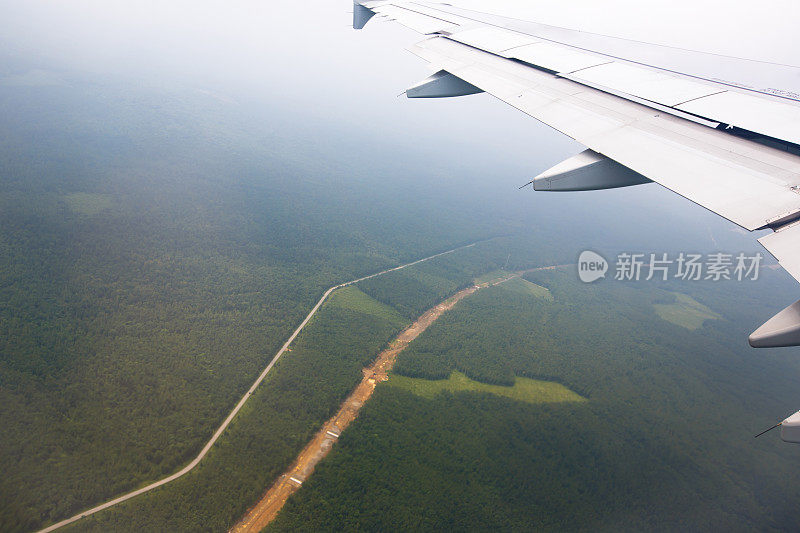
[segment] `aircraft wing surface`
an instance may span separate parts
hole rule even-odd
[[[586,151],[542,173],[532,181],[534,189],[553,191],[593,190],[655,182],[749,230],[770,229],[775,232],[758,240],[800,282],[800,95],[774,80],[800,78],[800,68],[784,65],[745,64],[748,60],[677,50],[468,10],[441,3],[391,0],[355,1],[353,27],[360,30],[372,16],[386,17],[427,36],[409,50],[429,63],[435,74],[405,91],[408,97],[447,97],[486,92],[588,147]],[[800,345],[800,300],[777,314],[749,337],[753,347]],[[756,72],[755,78],[737,79],[737,72]]]

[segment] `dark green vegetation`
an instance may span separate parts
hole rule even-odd
[[[581,195],[533,199],[515,188],[522,176],[471,172],[463,150],[444,157],[405,149],[351,130],[347,124],[300,115],[280,104],[270,108],[159,79],[144,87],[142,79],[112,79],[58,71],[28,72],[29,66],[5,56],[0,63],[0,428],[0,531],[26,531],[59,520],[178,470],[196,453],[321,294],[328,286],[466,243],[491,238],[470,249],[366,282],[334,299],[271,376],[198,470],[178,482],[73,526],[73,530],[218,530],[232,523],[298,451],[358,379],[360,368],[403,323],[487,271],[572,262],[580,249],[670,249],[691,245],[696,226],[668,225],[623,196],[601,193],[582,205]],[[703,336],[710,327],[733,344],[786,301],[779,290],[758,297],[698,285],[692,297],[727,316],[690,334]],[[420,375],[449,376],[454,369],[488,383],[507,384],[527,370],[519,329],[509,329],[508,349],[514,360],[480,364],[481,353],[445,354],[446,364],[414,364]],[[552,288],[561,322],[553,340],[541,332],[539,350],[585,341],[568,338],[586,325],[559,298]],[[509,327],[481,319],[457,331],[464,343],[478,342],[496,354],[492,343],[475,337],[489,324],[496,333]],[[612,346],[612,334],[600,320],[586,346]],[[500,289],[527,298],[532,287],[518,280]],[[561,382],[592,399],[576,372]],[[728,228],[696,216],[724,244]],[[653,317],[652,304],[669,302],[666,292],[636,309]],[[676,326],[675,343],[696,339]],[[771,404],[759,412],[782,417],[790,405],[773,412]],[[564,371],[557,349],[551,366]],[[726,343],[707,347],[726,355]],[[615,216],[587,207],[602,204]],[[782,389],[769,398],[787,398]]]
[[[785,289],[785,281],[769,272],[754,287],[741,284],[627,284],[609,281],[588,286],[578,283],[574,271],[530,273],[530,280],[551,290],[553,303],[496,285],[468,297],[437,321],[399,356],[396,372],[428,379],[450,376],[454,370],[486,383],[506,383],[518,376],[554,380],[588,398],[586,402],[530,404],[476,391],[435,394],[428,399],[388,383],[380,386],[356,422],[273,523],[272,531],[315,530],[707,530],[793,530],[797,526],[798,448],[779,442],[776,435],[754,441],[754,433],[797,408],[800,365],[795,350],[754,354],[734,332],[747,327],[747,311],[768,312],[761,303]],[[691,296],[721,316],[692,331],[660,319],[652,304],[665,301],[678,291],[691,291]]]
[[[0,412],[0,530],[29,530],[65,517],[177,470],[193,457],[324,290],[331,285],[497,233],[484,218],[438,202],[407,204],[414,191],[402,178],[374,187],[367,178],[321,163],[319,146],[310,146],[316,159],[297,149],[297,140],[281,129],[280,117],[265,125],[249,118],[241,108],[185,88],[158,91],[107,80],[90,80],[64,74],[47,86],[0,85]],[[306,391],[298,387],[291,390],[294,401],[305,400]],[[461,283],[437,278],[447,290]],[[433,266],[419,277],[441,276]]]
[[[98,531],[221,531],[232,525],[286,467],[361,378],[361,370],[390,338],[407,324],[394,310],[369,298],[353,286],[336,292],[300,336],[289,353],[280,360],[207,458],[193,471],[171,484],[81,521],[68,529]]]
[[[487,243],[477,248],[470,248],[460,252],[456,258],[447,257],[446,259],[427,262],[413,267],[389,273],[383,276],[359,282],[359,288],[373,297],[390,305],[408,318],[415,318],[448,296],[472,284],[475,274],[494,264],[491,251],[497,246],[493,243]],[[464,260],[464,255],[470,258]]]
[[[356,287],[349,287],[336,292],[297,340],[291,351],[281,359],[204,462],[190,474],[164,487],[69,526],[66,530],[95,531],[135,531],[164,529],[175,531],[221,530],[233,524],[287,466],[362,377],[361,370],[408,321],[393,308],[372,298]],[[403,279],[431,279],[430,271],[449,272],[456,280],[471,275],[470,265],[480,264],[497,244],[487,243],[454,253],[408,269]],[[427,298],[439,289],[434,282],[421,292]],[[391,286],[399,279],[387,275],[378,279]],[[380,283],[370,283],[371,287],[380,287]]]
[[[394,306],[406,321],[483,272],[498,268],[512,253],[510,267],[566,258],[547,231],[529,231],[514,212],[498,215],[483,196],[461,191],[455,203],[448,185],[424,184],[424,195],[406,171],[363,166],[362,174],[352,174],[347,140],[325,123],[312,135],[276,112],[270,121],[254,120],[241,106],[181,86],[157,90],[59,72],[42,85],[0,84],[0,399],[0,531],[26,531],[57,521],[178,470],[194,456],[327,286],[470,242],[525,228],[525,236],[497,238],[449,256],[361,284],[365,293]],[[271,440],[243,455],[245,462],[232,482],[233,463],[223,458],[203,472],[107,515],[117,528],[169,523],[173,529],[228,525],[258,496],[269,476],[281,469],[356,381],[361,363],[390,338],[393,328],[376,330],[382,337],[358,339],[366,348],[336,368],[349,377],[331,381],[329,394],[307,418],[299,417],[288,442]],[[297,413],[311,397],[302,379],[329,379],[294,365],[278,390],[287,412]],[[282,419],[250,407],[237,423],[241,432],[278,439],[287,430]],[[341,318],[365,303],[353,295]],[[199,499],[204,492],[220,499]]]

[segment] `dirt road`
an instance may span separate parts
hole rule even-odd
[[[299,489],[302,484],[312,473],[316,465],[326,456],[341,433],[356,417],[360,409],[372,394],[378,382],[387,380],[398,354],[424,331],[446,311],[452,309],[458,301],[482,288],[497,285],[528,272],[561,268],[571,265],[551,265],[507,274],[462,290],[430,309],[399,334],[386,350],[379,353],[375,361],[368,367],[363,369],[363,379],[343,403],[337,413],[327,421],[302,451],[287,471],[278,478],[262,497],[230,531],[233,533],[258,532],[267,526],[276,516],[289,497]]]
[[[312,318],[332,292],[340,288],[418,264],[422,262],[454,252],[458,250],[474,246],[477,243],[472,243],[395,267],[343,283],[334,286],[328,289],[268,364],[228,415],[199,453],[190,463],[177,472],[139,489],[135,490],[42,529],[37,533],[47,533],[130,499],[176,480],[195,468],[203,459],[270,371],[278,360],[288,349],[291,344]]]
[[[387,379],[399,353],[442,315],[446,311],[452,309],[457,302],[481,288],[497,285],[522,274],[524,272],[515,272],[462,290],[429,310],[399,334],[386,350],[379,353],[375,361],[368,367],[363,369],[363,379],[343,403],[337,413],[325,423],[286,472],[280,476],[261,498],[230,531],[234,533],[259,532],[273,520],[289,497],[300,488],[302,484],[311,474],[318,463],[326,456],[341,433],[356,417],[361,407],[369,399],[378,383]],[[548,266],[525,271],[541,270],[558,268],[558,266]]]
[[[381,352],[370,366],[363,369],[363,379],[343,403],[337,413],[323,425],[319,431],[303,450],[287,471],[274,482],[261,499],[230,531],[238,533],[261,531],[277,514],[290,495],[297,491],[303,482],[312,472],[320,460],[325,457],[341,433],[356,417],[360,409],[372,394],[378,382],[387,380],[397,356],[402,350],[445,312],[450,309],[460,300],[478,290],[480,286],[472,286],[462,290],[426,312],[398,335],[388,348]]]

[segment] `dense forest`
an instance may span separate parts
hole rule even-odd
[[[446,206],[398,205],[406,193],[387,186],[386,194],[366,185],[364,176],[347,176],[342,169],[322,169],[317,161],[300,157],[290,140],[252,123],[237,107],[188,91],[129,87],[117,81],[71,78],[41,86],[0,84],[0,415],[3,431],[0,437],[0,530],[28,530],[69,515],[177,470],[198,452],[203,443],[325,289],[330,285],[498,233],[490,224]],[[425,221],[434,214],[453,223],[436,226]]]
[[[176,471],[195,454],[320,295],[333,284],[471,242],[480,244],[439,260],[362,284],[364,292],[395,306],[406,320],[484,271],[505,263],[529,265],[538,242],[542,256],[566,258],[556,239],[542,230],[519,235],[520,222],[510,213],[499,215],[482,197],[461,192],[453,203],[446,185],[424,184],[426,195],[419,197],[417,177],[382,168],[377,187],[372,166],[354,174],[348,164],[331,165],[345,142],[332,135],[308,145],[309,131],[287,130],[279,115],[272,124],[253,119],[241,106],[185,87],[131,85],[122,80],[60,72],[0,83],[0,411],[0,469],[0,530],[26,531],[63,518]],[[302,431],[308,431],[336,405],[334,394]],[[233,507],[221,506],[211,522],[230,520]],[[250,481],[254,487],[279,466],[268,466]],[[20,67],[10,60],[3,63],[0,78]],[[337,394],[344,394],[352,382],[335,382]],[[304,402],[306,392],[300,389],[291,399]],[[304,432],[286,448],[301,444]],[[391,336],[383,329],[379,345]],[[375,354],[366,350],[357,361]],[[174,517],[187,510],[175,507]]]
[[[406,324],[406,320],[395,311],[351,287],[336,292],[299,338],[287,356],[281,359],[206,459],[195,471],[167,486],[86,519],[66,529],[98,531],[219,531],[228,527],[242,515],[295,456],[361,378],[361,369],[384,344]]]
[[[686,224],[665,224],[620,193],[598,193],[598,210],[578,195],[543,201],[517,192],[517,176],[499,177],[435,155],[384,144],[335,120],[298,121],[293,113],[163,79],[149,81],[52,69],[37,58],[36,67],[3,50],[0,57],[0,437],[0,531],[30,531],[178,471],[196,453],[327,287],[470,242],[477,245],[420,265],[366,281],[333,297],[197,470],[175,483],[73,525],[72,530],[219,530],[231,524],[287,464],[358,379],[360,369],[401,326],[486,271],[571,263],[585,246],[605,252],[709,247],[708,237],[731,250],[751,242],[701,210],[688,211],[678,200],[658,197],[656,215],[680,214]],[[632,333],[606,319],[607,311],[656,320],[652,303],[668,303],[680,286],[664,288],[656,297],[633,285],[616,295],[533,276],[531,280],[550,289],[556,300],[548,310],[517,293],[502,300],[512,310],[492,318],[473,314],[491,311],[500,287],[470,300],[471,318],[460,324],[461,309],[440,319],[450,341],[419,340],[397,366],[409,376],[443,377],[457,370],[480,382],[505,385],[516,376],[555,379],[594,402],[598,362],[563,363],[573,350],[613,352],[615,334]],[[736,368],[752,369],[754,357],[728,348],[756,326],[754,317],[765,317],[787,303],[777,280],[757,298],[752,287],[693,285],[693,298],[726,318],[693,333],[661,321],[642,344],[655,351],[666,340],[673,351],[684,341],[720,359],[736,353]],[[772,418],[786,414],[769,403],[792,397],[782,388],[765,398],[761,382],[750,424],[760,427],[767,411]],[[648,358],[630,347],[616,368],[623,374]],[[487,328],[508,332],[499,357],[493,340],[481,338]],[[527,342],[547,357],[531,362]],[[593,318],[571,318],[587,304]],[[380,389],[376,406],[394,396]],[[769,372],[773,359],[755,359]],[[416,399],[408,407],[438,405]]]
[[[782,277],[769,272],[755,290],[736,284],[627,284],[612,281],[586,286],[571,271],[531,273],[526,277],[551,290],[553,301],[501,285],[484,289],[460,302],[401,353],[395,371],[437,381],[456,371],[482,382],[511,385],[516,375],[556,381],[586,397],[586,402],[530,404],[483,392],[442,392],[432,398],[410,393],[405,386],[381,385],[354,425],[272,524],[270,531],[323,530],[637,530],[795,530],[796,498],[800,485],[794,473],[800,465],[796,450],[773,435],[754,441],[753,434],[797,409],[800,366],[796,349],[757,355],[731,332],[748,326],[741,310],[728,312],[736,301],[765,312],[758,300],[774,296],[786,286]],[[674,299],[674,291],[687,291],[721,316],[694,330],[660,319],[653,304]]]
[[[196,471],[164,487],[69,526],[64,531],[136,531],[166,528],[172,531],[220,530],[232,525],[291,461],[361,378],[361,370],[409,320],[394,308],[370,296],[359,288],[367,284],[379,294],[388,294],[393,286],[399,291],[398,279],[419,279],[423,289],[416,293],[418,302],[409,297],[404,301],[416,307],[440,294],[443,285],[456,286],[472,275],[476,264],[491,268],[497,267],[488,257],[507,255],[512,246],[499,238],[403,270],[404,277],[382,276],[336,292],[273,370],[220,440],[218,445]]]

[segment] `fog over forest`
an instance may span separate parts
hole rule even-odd
[[[421,36],[395,24],[374,20],[361,32],[351,30],[350,2],[187,2],[0,2],[0,424],[0,531],[33,531],[177,471],[191,460],[325,290],[333,285],[473,242],[476,246],[414,269],[359,284],[367,310],[330,303],[320,314],[196,471],[171,485],[69,527],[73,530],[221,530],[230,526],[274,480],[358,381],[368,360],[417,315],[487,272],[572,263],[588,248],[611,258],[619,252],[763,252],[767,267],[776,264],[749,233],[655,184],[586,193],[546,194],[518,187],[583,147],[486,94],[451,99],[411,100],[396,95],[431,73],[425,63],[403,50]],[[797,349],[755,352],[746,347],[747,333],[797,298],[797,286],[783,270],[768,268],[759,282],[655,285],[606,281],[583,286],[569,269],[525,281],[553,288],[553,306],[498,290],[467,303],[411,350],[399,367],[406,379],[443,379],[458,371],[483,384],[512,385],[516,376],[555,379],[590,399],[578,418],[590,421],[595,445],[612,422],[618,405],[635,405],[672,423],[655,433],[658,438],[682,429],[703,436],[701,402],[714,394],[728,416],[714,427],[745,436],[796,408]],[[691,483],[693,466],[724,483],[730,457],[754,458],[770,469],[792,459],[791,450],[712,441],[721,452],[704,462],[685,439],[659,447],[650,436],[639,444],[637,461],[663,451],[658,463],[677,485],[725,502],[721,516],[735,524],[735,506],[755,490],[762,501],[797,487],[777,475],[760,479],[751,469],[737,470],[721,493]],[[702,17],[670,12],[667,1],[640,7],[620,0],[625,17],[596,13],[582,30],[645,38],[636,22],[659,12],[686,31],[652,35],[657,42],[696,49],[705,37],[711,52],[792,63],[794,32],[772,31],[759,49],[747,49],[745,38],[724,41],[725,32],[743,32],[741,8],[708,1],[697,8],[726,14],[707,34]],[[394,389],[380,389],[366,420],[389,420],[394,401],[416,422],[430,409],[444,419],[487,406],[501,429],[552,429],[555,412],[545,407],[465,394],[426,402]],[[289,529],[317,512],[318,498],[337,493],[338,482],[359,486],[367,470],[337,473],[361,449],[373,462],[384,441],[368,445],[369,426],[355,424],[352,439],[318,483],[278,525]],[[690,332],[654,311],[682,302],[679,292],[708,311]],[[530,3],[544,22],[568,25],[576,6]],[[776,510],[773,527],[783,526],[793,501],[787,496],[767,507],[747,508],[749,522]],[[564,513],[590,477],[567,467],[572,484],[549,513]],[[686,377],[687,395],[658,411],[646,399],[675,392]],[[319,525],[360,527],[364,518],[326,514]],[[633,436],[597,453],[605,459],[637,441]],[[523,501],[508,507],[517,526],[530,510]],[[620,517],[586,515],[586,527],[611,524]],[[480,434],[466,449],[489,449],[494,435]],[[451,333],[484,347],[460,352]],[[734,396],[737,386],[755,395],[751,404]],[[748,23],[766,24],[766,10],[757,10]],[[617,355],[618,334],[651,333],[627,339]],[[431,471],[446,478],[448,465],[433,461]],[[495,462],[487,470],[501,478],[508,465]],[[631,436],[639,430],[644,414],[625,427]],[[473,497],[488,503],[496,496],[490,488]],[[607,378],[594,397],[591,376]],[[601,465],[626,480],[618,462]],[[564,459],[576,465],[589,446]],[[707,383],[728,363],[723,382]],[[517,316],[505,339],[495,335]],[[598,372],[591,361],[610,361]],[[425,512],[440,513],[434,500]],[[436,453],[422,446],[418,457]],[[409,442],[402,454],[417,452]]]

